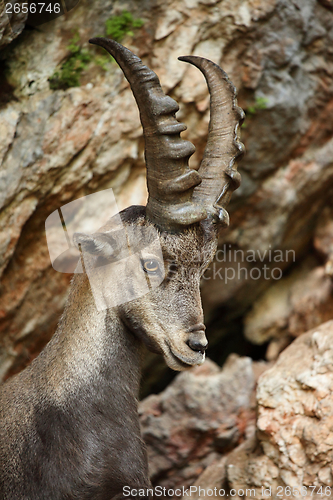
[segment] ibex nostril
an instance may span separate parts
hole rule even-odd
[[[201,352],[203,355],[208,346],[208,342],[204,344],[196,340],[192,340],[190,339],[187,343],[187,344],[193,351],[200,352]]]

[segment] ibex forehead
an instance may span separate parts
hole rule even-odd
[[[216,252],[217,238],[216,229],[213,225],[205,221],[183,228],[182,231],[162,231],[146,218],[146,207],[130,207],[121,212],[121,219],[127,229],[127,231],[133,241],[135,246],[136,240],[140,243],[139,233],[142,226],[147,232],[147,241],[155,238],[157,233],[158,234],[164,258],[168,260],[187,262],[192,262],[195,258],[195,262],[211,260]],[[151,233],[147,229],[151,227]],[[140,234],[144,235],[145,231]]]
[[[201,223],[185,229],[181,232],[176,234],[165,232],[162,233],[160,238],[163,254],[169,259],[186,263],[190,262],[204,264],[212,260],[216,251],[217,238],[214,231],[209,228],[205,228]]]
[[[153,241],[158,235],[165,257],[174,259],[181,258],[187,260],[191,260],[194,253],[199,254],[206,252],[214,252],[216,249],[216,243],[217,237],[216,230],[213,225],[205,221],[183,228],[182,231],[162,231],[146,217],[146,207],[142,206],[131,206],[120,212],[120,218],[122,225],[119,225],[119,218],[110,219],[106,225],[100,228],[99,232],[105,232],[112,235],[119,231],[123,230],[126,235],[128,243],[134,248],[142,246]]]

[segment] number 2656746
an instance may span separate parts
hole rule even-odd
[[[6,3],[6,13],[9,14],[29,13],[33,14],[36,13],[40,13],[44,12],[53,13],[59,14],[61,10],[61,6],[60,3],[50,4],[52,3],[29,3],[31,4],[25,3]]]

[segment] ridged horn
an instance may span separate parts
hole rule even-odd
[[[203,74],[206,80],[210,94],[210,119],[208,139],[204,154],[198,172],[203,182],[195,188],[193,194],[193,203],[204,205],[209,215],[227,227],[229,223],[229,216],[225,208],[229,202],[233,191],[239,187],[241,178],[237,168],[236,160],[240,159],[244,153],[244,145],[238,140],[239,129],[244,119],[244,111],[237,106],[236,89],[224,71],[212,61],[196,56],[185,56],[178,59],[190,63],[198,68]]]
[[[156,74],[142,63],[140,59],[129,50],[113,40],[105,38],[93,38],[89,42],[103,47],[114,57],[129,82],[138,106],[145,139],[145,157],[147,169],[147,181],[149,196],[146,209],[147,218],[162,229],[169,230],[176,230],[200,221],[207,217],[207,213],[203,205],[193,203],[192,196],[194,187],[200,184],[201,178],[197,171],[189,168],[188,163],[189,158],[195,151],[194,146],[188,141],[182,140],[179,134],[187,128],[175,118],[175,114],[179,109],[178,104],[171,98],[165,95]]]

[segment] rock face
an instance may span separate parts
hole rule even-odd
[[[272,286],[257,300],[252,309],[244,318],[244,334],[253,343],[261,344],[273,339],[268,354],[268,358],[275,358],[279,352],[275,348],[288,344],[290,340],[315,326],[319,325],[332,317],[333,309],[332,281],[325,271],[323,266],[313,266],[317,263],[315,258],[308,258],[303,264],[295,269],[291,274],[277,282]]]
[[[266,366],[254,366],[250,358],[242,358],[232,355],[228,359],[222,371],[216,364],[209,360],[202,366],[180,375],[159,395],[152,395],[141,402],[139,411],[143,437],[147,445],[151,478],[154,484],[168,488],[189,487],[209,464],[218,460],[221,456],[244,440],[253,429],[255,417],[254,399],[253,397],[257,374]]]
[[[309,499],[332,498],[333,478],[332,460],[333,438],[332,434],[333,402],[332,396],[333,388],[333,321],[329,321],[299,337],[282,353],[274,366],[266,370],[259,378],[257,386],[257,418],[254,432],[253,425],[248,426],[247,439],[229,453],[225,453],[219,460],[217,456],[192,485],[194,499],[199,498],[199,486],[209,496],[242,499],[257,498],[261,500],[265,498],[298,497]]]
[[[324,208],[322,215],[319,220],[315,231],[314,246],[318,253],[324,258],[325,264],[325,273],[329,276],[333,277],[333,209],[332,205]]]
[[[193,486],[191,497],[200,499],[199,487],[206,491],[206,496],[223,497],[236,499],[294,497],[298,496],[307,499],[332,498],[333,480],[333,397],[333,321],[329,321],[297,338],[280,356],[276,363],[270,368],[266,365],[254,363],[248,358],[230,357],[221,372],[216,365],[209,361],[201,367],[190,372],[179,375],[162,394],[150,396],[140,404],[141,423],[144,437],[147,444],[153,483],[171,489]],[[255,382],[259,375],[254,399]]]
[[[324,486],[333,486],[331,471],[333,443],[332,429],[333,409],[332,393],[333,385],[333,351],[332,347],[333,333],[333,322],[330,321],[302,336],[285,351],[272,369],[261,377],[257,393],[259,409],[258,418],[258,429],[265,454],[281,469],[280,477],[286,485],[293,486],[307,485]]]
[[[333,385],[333,352],[332,348],[333,332],[333,322],[329,321],[318,328],[310,331],[299,338],[281,354],[274,367],[266,371],[259,379],[257,393],[258,410],[257,429],[257,440],[252,439],[235,450],[227,457],[225,467],[221,476],[223,484],[238,491],[246,488],[255,490],[255,497],[261,499],[266,497],[262,489],[270,488],[272,498],[277,498],[280,491],[283,496],[289,496],[288,491],[298,490],[300,496],[307,499],[331,498],[333,485],[332,466],[333,437],[332,432],[333,406],[332,393]],[[249,494],[242,498],[252,498]]]

